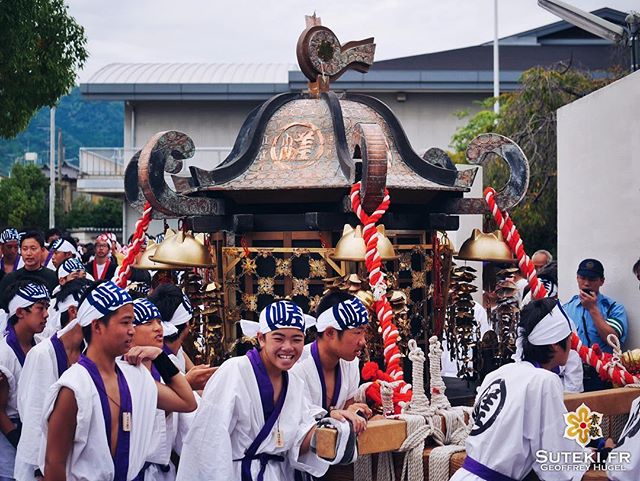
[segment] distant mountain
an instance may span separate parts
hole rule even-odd
[[[56,130],[62,129],[63,140],[66,160],[78,165],[78,152],[80,147],[123,147],[123,140],[124,102],[87,101],[82,98],[78,86],[68,95],[61,98],[56,111]],[[0,173],[7,175],[15,161],[22,160],[25,152],[38,152],[38,163],[48,163],[49,149],[49,128],[50,108],[42,108],[34,117],[27,128],[15,138],[10,140],[0,139]],[[56,133],[56,143],[58,138]]]

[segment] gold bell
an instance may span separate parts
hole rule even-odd
[[[154,243],[156,242],[150,240],[138,263],[134,264],[133,267],[137,269],[150,270],[171,270],[178,269],[178,267],[171,265],[152,261],[150,257],[154,255],[159,245]]]
[[[455,258],[463,260],[503,262],[515,262],[511,250],[503,238],[502,233],[498,230],[488,234],[482,232],[478,229],[473,229],[471,237],[462,244],[458,253]]]
[[[365,260],[366,246],[362,233],[362,229],[359,225],[354,229],[350,224],[345,224],[343,231],[343,235],[336,245],[335,252],[332,258],[338,261],[351,261],[362,262]],[[383,261],[392,260],[399,258],[394,251],[392,243],[385,234],[385,229],[383,225],[377,225],[378,239],[377,247]]]
[[[635,375],[640,373],[640,349],[636,349],[624,352],[621,357],[621,362],[630,373]]]
[[[154,255],[149,257],[152,261],[159,262],[175,266],[190,267],[210,267],[214,264],[208,249],[191,234],[193,233],[180,231],[176,235],[166,238],[157,248]]]
[[[370,291],[360,290],[355,293],[355,295],[365,306],[369,311],[373,311],[375,302],[373,295]]]

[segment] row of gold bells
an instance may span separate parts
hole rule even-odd
[[[195,267],[211,267],[215,265],[214,261],[209,250],[205,245],[204,234],[199,234],[195,236],[190,232],[179,231],[176,233],[169,228],[165,234],[165,238],[161,243],[157,244],[150,241],[140,259],[133,267],[146,270],[177,270]]]

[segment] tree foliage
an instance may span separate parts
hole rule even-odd
[[[462,156],[470,141],[478,134],[490,132],[499,133],[512,139],[522,148],[530,163],[530,180],[528,192],[522,202],[510,212],[530,253],[538,249],[545,249],[555,252],[557,239],[557,146],[556,113],[557,109],[594,91],[620,77],[621,73],[616,71],[597,78],[588,73],[560,65],[552,68],[535,67],[524,72],[520,79],[520,89],[500,96],[500,112],[497,116],[493,111],[493,97],[482,103],[483,108],[469,119],[468,123],[457,130],[452,139],[451,145],[456,159]],[[484,172],[484,186],[491,186],[498,189],[505,185],[508,179],[508,172],[502,162],[491,162]],[[486,229],[493,229],[496,225],[486,225]]]
[[[87,57],[84,29],[69,15],[63,0],[0,0],[0,137],[12,138],[25,128],[36,111],[43,106],[52,106],[75,85],[76,70],[82,67]]]
[[[0,211],[0,225],[20,228],[29,227],[42,229],[48,225],[48,191],[49,181],[37,166],[28,164],[15,164],[12,169],[10,177],[0,182],[0,199],[2,199],[2,207]]]
[[[96,203],[91,202],[87,197],[79,197],[73,201],[72,207],[70,211],[61,218],[60,224],[67,228],[95,227],[106,228],[114,228],[122,226],[122,202],[114,199],[102,198]]]

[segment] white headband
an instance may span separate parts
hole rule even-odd
[[[77,254],[77,250],[73,246],[71,243],[64,239],[59,239],[51,243],[51,250],[54,252],[60,252]]]
[[[113,281],[108,281],[101,284],[89,293],[79,308],[77,318],[80,325],[84,327],[90,325],[95,320],[103,317],[125,305],[133,303],[133,301],[129,293],[119,287]]]
[[[19,289],[9,303],[8,308],[8,318],[16,314],[18,308],[27,308],[39,301],[49,301],[50,299],[48,289],[43,285],[34,283],[30,283]]]
[[[265,334],[272,331],[282,328],[296,328],[303,331],[315,323],[315,319],[311,316],[305,315],[300,307],[290,301],[277,301],[266,306],[261,312],[259,318],[259,322],[244,320],[240,321],[241,328],[244,335],[250,337],[255,337],[258,332]]]
[[[324,332],[327,327],[332,327],[337,330],[341,331],[361,327],[369,323],[369,317],[367,309],[360,299],[353,297],[342,302],[322,312],[319,316],[317,320],[316,328],[318,332]]]
[[[173,315],[169,321],[173,326],[177,327],[188,322],[193,316],[193,309],[190,302],[188,298],[183,293],[183,300],[178,306],[176,310]]]
[[[571,334],[572,330],[570,319],[564,312],[559,304],[556,304],[552,311],[541,320],[534,328],[527,338],[530,343],[538,346],[554,344],[563,340]]]
[[[69,307],[73,306],[77,308],[79,304],[78,300],[72,295],[70,295],[61,303],[56,304],[57,315],[60,316],[64,312],[68,311]],[[77,317],[67,323],[67,325],[60,329],[57,333],[58,337],[60,337],[68,332],[75,327],[78,323],[78,317]]]

